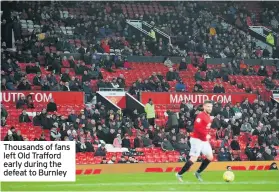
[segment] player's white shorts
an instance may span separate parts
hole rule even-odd
[[[189,155],[191,156],[198,157],[202,154],[201,153],[206,156],[210,155],[214,154],[213,153],[210,143],[207,141],[203,141],[199,139],[195,138],[190,138],[190,141],[191,147]]]

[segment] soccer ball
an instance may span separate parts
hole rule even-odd
[[[234,181],[235,176],[233,172],[231,171],[227,171],[223,174],[223,178],[226,182],[230,182]]]

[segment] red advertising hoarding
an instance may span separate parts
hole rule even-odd
[[[216,101],[221,100],[222,104],[226,104],[226,103],[230,102],[234,104],[238,102],[242,102],[244,99],[248,98],[250,102],[254,102],[253,101],[258,98],[256,94],[247,94],[243,93],[237,94],[230,93],[226,94],[203,93],[173,93],[163,92],[159,93],[149,92],[142,92],[141,95],[141,103],[146,104],[150,98],[151,99],[153,100],[154,104],[180,104],[182,100],[186,101],[191,100],[193,104],[201,104],[206,100],[212,100]]]
[[[5,91],[1,92],[1,97],[0,99],[2,103],[12,103],[16,102],[22,95],[28,96],[27,95],[31,94],[33,99],[35,104],[36,103],[46,104],[51,100],[49,99],[53,98],[56,104],[75,104],[80,105],[84,104],[84,92],[61,92],[43,91]]]

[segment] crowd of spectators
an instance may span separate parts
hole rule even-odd
[[[172,45],[164,43],[160,37],[154,45],[147,37],[133,35],[125,21],[126,15],[121,13],[120,7],[111,7],[109,3],[71,2],[39,2],[17,2],[16,8],[21,14],[4,15],[2,24],[1,90],[31,90],[33,85],[44,91],[84,91],[86,95],[86,101],[90,102],[94,95],[90,84],[90,80],[98,80],[98,88],[125,88],[125,77],[121,75],[111,81],[102,78],[100,68],[105,68],[113,73],[112,64],[119,68],[129,69],[129,63],[124,56],[135,55],[148,55],[152,54],[170,56],[182,55],[186,52],[193,52],[197,51],[213,57],[229,57],[234,59],[226,65],[222,65],[221,69],[207,69],[204,61],[200,62],[199,69],[194,77],[196,81],[193,92],[204,92],[200,81],[215,81],[218,77],[225,81],[229,81],[229,75],[237,74],[267,76],[263,83],[270,89],[275,87],[265,68],[261,67],[257,72],[252,68],[241,69],[238,63],[240,59],[268,57],[268,53],[255,47],[254,38],[228,24],[208,10],[193,2],[178,2],[179,9],[177,13],[165,13],[144,15],[143,20],[152,22],[156,25],[164,27],[164,31],[176,36],[176,40]],[[80,111],[74,111],[67,117],[56,114],[57,108],[55,101],[51,100],[49,104],[32,118],[28,115],[26,110],[35,108],[31,95],[26,97],[22,96],[16,103],[16,108],[23,110],[17,120],[21,123],[31,123],[35,126],[39,126],[50,131],[50,140],[75,140],[77,144],[77,152],[95,152],[95,156],[105,156],[107,152],[104,143],[112,145],[116,148],[126,148],[133,152],[133,148],[146,147],[160,147],[165,151],[177,150],[181,153],[182,157],[187,156],[189,151],[189,135],[193,129],[193,121],[200,108],[189,103],[182,103],[179,114],[167,110],[168,120],[165,127],[151,126],[145,116],[136,115],[124,117],[120,111],[107,110],[102,103],[90,104]],[[240,160],[239,153],[233,153],[240,150],[240,144],[238,139],[242,132],[258,136],[258,144],[252,147],[249,141],[245,151],[250,160],[271,160],[277,155],[274,146],[279,146],[279,125],[277,111],[277,104],[265,102],[258,100],[251,104],[246,101],[240,104],[221,106],[221,102],[214,104],[213,116],[216,116],[211,127],[216,130],[216,138],[222,141],[221,146],[217,148],[218,160]],[[188,69],[184,58],[176,71],[171,60],[167,57],[164,63],[169,69],[165,77],[159,73],[155,73],[147,79],[139,79],[128,91],[133,95],[137,95],[141,91],[169,91],[170,87],[168,81],[177,80],[176,91],[188,91],[187,87],[180,78],[179,71]],[[65,5],[71,7],[88,6],[87,15],[70,15],[66,18],[60,16],[59,10]],[[22,36],[23,30],[20,26],[20,19],[33,20],[34,24],[43,24],[42,30],[29,32]],[[16,39],[17,53],[9,52],[5,40],[9,31],[12,24]],[[9,141],[18,141],[27,140],[12,126],[4,140]],[[109,53],[111,48],[122,50],[123,57],[105,57],[91,56],[96,52]],[[67,37],[60,29],[60,24],[69,27],[75,27],[73,34]],[[8,113],[4,105],[1,105],[1,126],[5,126]],[[80,61],[72,56],[68,58],[60,55],[64,52],[80,53]],[[220,84],[216,84],[213,93],[225,93],[224,87]],[[137,163],[135,157],[131,157],[127,160],[121,157],[121,162]],[[24,63],[36,63],[26,67],[25,71],[21,70],[21,64]],[[54,47],[56,53],[45,51],[45,46]],[[103,160],[102,163],[116,163],[114,156],[110,161]],[[42,141],[47,140],[44,133],[37,140]],[[26,77],[31,73],[37,74],[31,80]],[[81,40],[71,44],[67,38]],[[51,72],[47,75],[43,74],[42,68]],[[131,138],[136,130],[136,136],[132,143]],[[71,75],[71,69],[75,72],[76,76]],[[273,78],[279,78],[276,72]]]
[[[113,72],[112,66],[114,65],[118,68],[129,69],[129,63],[125,57],[141,50],[147,50],[149,43],[148,37],[139,37],[131,32],[125,21],[126,15],[120,13],[119,5],[112,7],[110,3],[101,3],[93,4],[89,2],[84,2],[77,7],[88,6],[88,15],[81,14],[59,17],[63,3],[59,2],[37,4],[33,2],[29,3],[18,2],[15,7],[21,14],[13,12],[9,15],[4,14],[2,26],[2,54],[1,65],[2,80],[1,84],[2,90],[30,90],[33,85],[40,86],[40,90],[85,91],[89,101],[92,97],[90,80],[102,79],[101,67]],[[179,49],[186,49],[186,52],[197,51],[206,55],[216,57],[229,57],[234,59],[226,66],[228,70],[220,71],[212,70],[206,71],[206,76],[198,81],[211,80],[218,78],[234,74],[253,75],[257,73],[246,70],[240,70],[240,61],[244,58],[255,58],[268,57],[269,53],[266,49],[262,50],[257,47],[250,36],[228,24],[213,15],[211,11],[194,2],[181,2],[176,5],[178,12],[170,13],[158,13],[136,17],[159,25],[164,24],[171,27],[177,37],[177,43],[166,45],[160,37],[154,46],[154,54],[168,56],[168,52],[174,52]],[[33,20],[34,24],[43,24],[42,31],[35,30],[29,33],[20,36],[16,41],[17,53],[8,52],[4,40],[11,25],[20,25],[19,19],[26,19]],[[188,90],[175,71],[170,71],[166,77],[166,81],[178,80],[176,91]],[[111,48],[122,50],[122,56],[109,56],[101,57],[93,54],[97,52],[103,53]],[[100,87],[123,87],[124,82],[111,83],[107,80],[100,80]],[[75,27],[74,35],[64,34],[58,26],[62,25],[66,27]],[[61,55],[64,51],[82,54],[78,60],[72,56],[68,58]],[[199,61],[192,60],[200,64],[201,72],[205,66],[204,57],[199,57]],[[18,63],[36,63],[31,66],[26,66],[26,73]],[[155,85],[154,90],[168,91],[161,81],[162,87]],[[179,70],[185,70],[187,66],[185,60],[180,63]],[[22,34],[23,30],[21,27],[14,27],[15,34]],[[174,64],[167,58],[164,63],[169,68]],[[75,2],[67,2],[65,6],[72,7],[77,6]],[[45,46],[53,47],[54,53],[45,51]],[[34,79],[26,78],[29,73],[37,73]],[[45,76],[42,67],[52,73]],[[104,18],[105,24],[100,24],[101,18]],[[74,44],[70,43],[69,39],[74,39]],[[72,75],[71,70],[75,72],[76,76]],[[46,35],[40,39],[41,33]],[[73,69],[65,70],[68,66]],[[278,77],[277,73],[272,77]],[[225,71],[225,75],[221,75]]]
[[[35,126],[39,126],[44,130],[50,130],[50,138],[46,138],[44,133],[38,138],[34,138],[35,141],[43,141],[49,139],[53,141],[76,141],[77,147],[77,152],[94,152],[96,156],[106,156],[107,150],[105,146],[109,144],[118,149],[125,148],[130,152],[134,152],[132,156],[143,155],[135,152],[135,148],[149,148],[158,147],[165,151],[177,151],[181,153],[181,158],[185,157],[187,159],[190,147],[189,137],[193,129],[193,121],[201,109],[201,106],[192,104],[191,101],[186,102],[182,101],[179,112],[175,113],[170,110],[166,111],[167,119],[165,126],[161,127],[156,125],[152,126],[146,118],[145,114],[139,114],[135,112],[131,115],[124,116],[120,111],[107,110],[105,106],[100,102],[96,104],[86,105],[86,107],[80,111],[76,111],[72,110],[68,117],[59,115],[57,112],[57,107],[52,99],[41,112],[37,112],[35,116],[31,118],[26,112],[26,107],[31,106],[25,101],[25,97],[17,101],[17,108],[22,109],[19,119],[20,123],[31,123]],[[229,103],[223,106],[220,101],[216,102],[211,115],[214,116],[211,128],[214,130],[211,142],[220,141],[220,145],[216,146],[212,144],[215,151],[216,157],[219,161],[240,161],[241,145],[245,145],[245,153],[249,160],[273,160],[277,155],[275,146],[279,146],[279,131],[278,108],[277,103],[267,102],[260,100],[256,100],[250,104],[247,98],[244,102],[233,105]],[[21,133],[12,126],[3,140],[10,141],[17,141],[28,140],[21,135]],[[5,119],[8,115],[7,111],[3,105],[1,107],[1,125],[5,127]],[[257,140],[250,139],[256,135]],[[116,163],[114,159],[111,160]]]

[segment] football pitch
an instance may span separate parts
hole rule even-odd
[[[234,171],[235,177],[235,181],[228,183],[224,182],[222,176],[224,172],[204,172],[203,175],[204,182],[198,182],[196,178],[194,177],[193,172],[186,173],[183,178],[184,182],[180,184],[177,180],[174,173],[154,173],[132,174],[110,174],[90,175],[76,176],[76,182],[11,182],[3,182],[1,186],[1,191],[279,191],[279,171],[275,170],[276,171]]]

